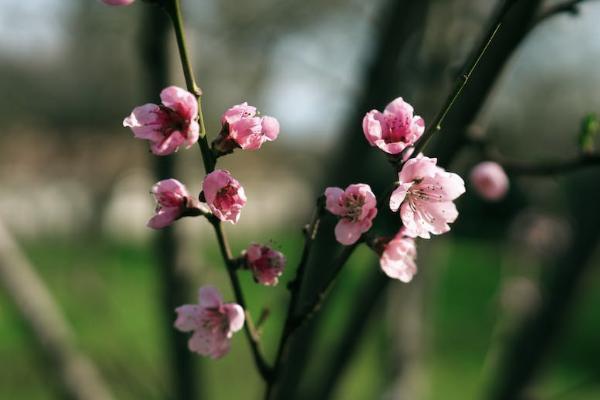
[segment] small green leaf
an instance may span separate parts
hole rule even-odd
[[[595,114],[589,114],[584,117],[582,121],[579,135],[578,142],[580,149],[583,153],[589,154],[594,152],[594,144],[595,138],[600,130],[600,122],[598,118]]]

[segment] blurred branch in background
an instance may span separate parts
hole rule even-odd
[[[183,239],[175,227],[171,226],[155,232],[155,246],[157,265],[160,271],[162,290],[162,307],[160,311],[163,317],[167,346],[172,397],[181,400],[194,399],[198,398],[199,387],[202,380],[196,368],[194,354],[188,350],[186,335],[179,334],[173,327],[176,307],[189,302],[191,292],[190,287],[191,279],[186,267],[181,248]],[[169,83],[168,56],[169,18],[158,6],[145,6],[141,34],[143,58],[147,76],[146,85],[148,99],[154,99]],[[156,180],[168,179],[175,175],[175,161],[173,156],[153,157]]]
[[[596,212],[600,201],[600,191],[588,190],[583,196],[580,192],[580,188],[589,186],[590,182],[597,182],[599,177],[598,171],[587,171],[574,176],[567,184],[566,190],[570,204],[569,208],[572,218],[574,236],[568,249],[556,259],[546,276],[541,306],[516,330],[515,336],[507,345],[498,363],[496,379],[488,390],[487,398],[494,400],[512,400],[525,398],[528,387],[535,376],[541,368],[541,364],[549,349],[562,329],[577,295],[577,288],[591,265],[590,260],[597,246],[600,235],[600,213]]]
[[[45,358],[46,373],[55,375],[60,386],[61,394],[64,398],[78,400],[107,400],[113,398],[93,362],[79,351],[75,344],[76,340],[64,317],[43,282],[2,223],[0,221],[0,282],[8,296],[17,308],[19,314],[31,331],[38,348]]]

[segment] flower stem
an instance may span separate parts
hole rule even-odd
[[[180,0],[167,0],[164,4],[164,8],[172,21],[181,62],[187,90],[195,96],[198,102],[198,116],[200,127],[200,132],[198,141],[201,152],[206,174],[213,171],[215,167],[215,159],[209,146],[207,138],[207,133],[204,119],[201,99],[202,91],[196,82],[186,43],[186,39],[181,8]]]
[[[206,131],[201,102],[202,92],[196,82],[187,48],[180,0],[164,0],[162,5],[173,23],[179,53],[187,88],[198,100],[198,115],[200,127],[199,145],[206,174],[213,172],[216,164],[216,160],[209,146],[206,135]],[[246,305],[241,286],[236,273],[236,263],[232,255],[231,250],[220,220],[213,216],[207,216],[213,226],[232,286],[236,301],[245,310],[246,320],[244,327],[245,333],[251,348],[256,366],[263,379],[268,380],[271,373],[271,369],[264,359],[259,347],[259,338]]]

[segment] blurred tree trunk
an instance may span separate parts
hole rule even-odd
[[[589,188],[589,183],[598,181],[600,177],[599,171],[581,171],[567,181],[566,190],[570,205],[569,210],[572,218],[573,234],[569,247],[561,256],[556,258],[554,264],[549,268],[542,290],[542,301],[538,308],[517,330],[513,338],[506,347],[498,363],[496,380],[489,389],[487,398],[493,400],[515,400],[527,398],[528,387],[541,368],[543,361],[560,332],[563,328],[577,296],[577,290],[588,270],[592,266],[590,262],[600,238],[600,214],[597,210],[600,200],[600,190],[586,190],[585,195],[581,195],[582,188]]]
[[[160,312],[163,316],[163,324],[167,340],[166,344],[169,360],[169,369],[172,398],[183,400],[197,399],[201,380],[196,368],[195,357],[188,349],[186,336],[176,331],[173,327],[176,307],[189,302],[192,297],[189,285],[190,281],[181,249],[183,235],[179,235],[175,227],[171,226],[156,232],[154,248],[156,252],[156,261],[160,272],[162,288],[162,307]],[[142,37],[143,43],[142,47],[144,64],[147,75],[147,99],[157,99],[160,91],[169,84],[168,60],[169,56],[169,20],[167,16],[160,8],[148,5],[145,9]],[[175,160],[173,156],[153,156],[156,180],[171,178],[175,175]]]
[[[48,374],[53,377],[58,385],[61,398],[77,400],[109,400],[113,398],[106,384],[103,380],[93,362],[77,349],[75,344],[76,340],[68,324],[47,288],[9,233],[0,221],[0,282],[33,336],[36,347],[45,359]]]

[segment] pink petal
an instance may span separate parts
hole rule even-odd
[[[229,352],[230,346],[230,340],[224,334],[220,334],[217,332],[212,332],[206,329],[197,329],[187,343],[190,351],[215,359],[221,358]]]
[[[177,318],[174,325],[177,329],[183,332],[189,332],[198,328],[201,309],[198,305],[184,305],[179,307],[175,310],[177,314]]]
[[[169,225],[181,216],[181,208],[162,208],[147,222],[147,226],[153,229],[161,229]]]
[[[340,243],[344,245],[351,245],[355,243],[360,237],[363,231],[360,223],[352,222],[345,219],[341,219],[337,224],[335,228],[335,234],[336,240]]]
[[[389,204],[390,209],[395,212],[400,208],[400,206],[405,199],[407,194],[407,192],[411,185],[409,184],[405,184],[401,183],[392,193],[390,197]]]
[[[339,216],[344,215],[345,211],[344,207],[340,205],[340,201],[342,196],[344,195],[344,191],[340,188],[336,187],[329,187],[325,189],[326,203],[326,209],[333,214]]]
[[[219,291],[215,287],[209,286],[204,286],[199,289],[199,303],[202,308],[220,308],[223,303],[222,297]]]
[[[161,91],[160,98],[163,105],[175,111],[186,120],[190,120],[195,119],[198,114],[198,104],[196,98],[189,92],[181,88],[174,86],[169,86]]]
[[[269,116],[262,117],[261,127],[262,125],[262,133],[271,141],[275,140],[278,136],[280,130],[280,126],[278,120],[274,118]]]
[[[410,159],[405,163],[399,175],[400,182],[406,183],[422,179],[429,176],[434,176],[438,172],[440,168],[436,166],[437,160],[438,159],[425,157],[420,154],[415,157]]]
[[[237,331],[241,330],[244,324],[245,318],[245,314],[243,309],[240,305],[236,304],[225,304],[223,308],[228,317],[229,321],[229,329],[231,333],[237,332]]]
[[[185,141],[185,137],[179,131],[175,131],[166,137],[161,142],[152,144],[151,149],[153,154],[163,156],[171,154],[177,150]]]

